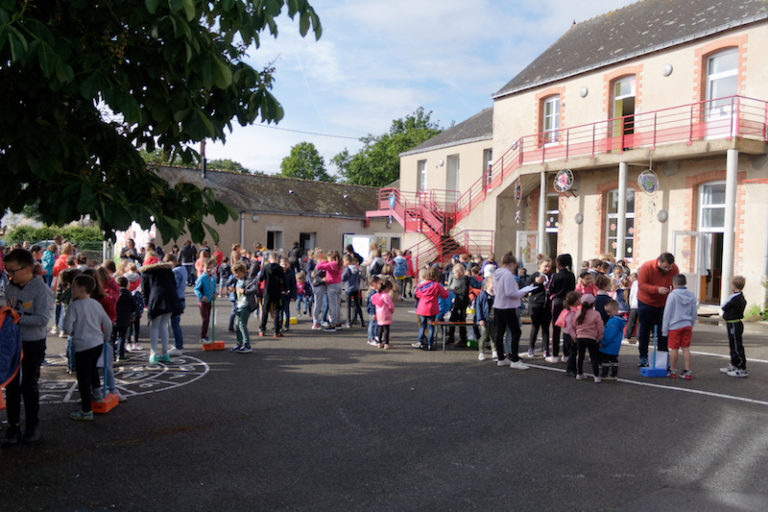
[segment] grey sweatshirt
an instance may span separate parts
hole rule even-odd
[[[77,299],[71,303],[64,318],[63,326],[65,331],[72,336],[74,347],[76,352],[84,351],[100,345],[110,337],[112,329],[112,323],[101,305],[93,298]]]
[[[19,327],[22,341],[38,341],[46,338],[48,324],[52,315],[54,303],[54,293],[39,276],[36,276],[22,287],[20,287],[12,282],[8,284],[6,291],[6,304],[20,314]]]
[[[685,287],[676,287],[668,295],[663,315],[662,328],[662,335],[667,336],[670,330],[674,330],[689,326],[692,327],[696,320],[697,316],[697,307],[695,295]]]

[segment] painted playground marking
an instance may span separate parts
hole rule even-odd
[[[171,363],[147,364],[147,354],[142,354],[141,358],[134,356],[123,362],[115,364],[114,369],[117,388],[126,398],[153,393],[167,391],[194,382],[207,374],[210,368],[204,361],[187,355],[173,358]],[[40,382],[40,402],[48,404],[79,402],[79,397],[75,375],[66,375],[66,357],[60,354],[46,357],[48,364],[44,366]]]
[[[618,378],[616,381],[634,385],[649,387],[681,392],[708,396],[718,398],[748,403],[765,406],[768,406],[768,401],[760,400],[714,392],[695,389],[688,387],[682,387],[659,384],[645,381],[640,381],[623,378]],[[526,363],[529,367],[550,371],[565,373],[565,369],[549,366],[539,365]],[[729,359],[730,357],[726,355],[697,351],[691,351],[692,354]],[[768,360],[747,358],[747,361],[753,363],[768,363]]]

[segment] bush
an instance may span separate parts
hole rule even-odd
[[[764,313],[758,305],[753,304],[745,311],[744,316],[745,321],[755,321],[762,320]]]
[[[4,238],[6,245],[28,241],[32,243],[43,240],[52,240],[56,235],[60,235],[67,240],[77,243],[88,242],[100,242],[104,240],[104,236],[100,228],[93,226],[84,227],[76,225],[63,227],[51,226],[44,226],[39,228],[35,228],[30,226],[21,226],[8,229]]]

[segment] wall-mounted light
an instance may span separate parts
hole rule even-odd
[[[665,64],[662,70],[662,72],[663,76],[667,77],[671,75],[673,71],[673,66],[670,64]]]
[[[664,223],[667,221],[668,217],[668,212],[665,210],[660,210],[657,214],[657,218],[659,222]]]
[[[253,222],[258,222],[259,220],[259,216],[255,214],[251,216],[251,218]]]
[[[588,88],[586,87],[582,87],[580,90],[580,96],[583,98],[587,96],[589,92]]]
[[[577,213],[574,218],[576,224],[582,224],[584,219],[583,215],[581,213]]]

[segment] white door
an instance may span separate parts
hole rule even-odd
[[[516,234],[516,256],[518,260],[518,267],[524,267],[528,270],[529,274],[533,272],[537,269],[537,263],[536,259],[538,243],[538,231],[518,231]]]
[[[706,271],[701,269],[701,263],[702,259],[699,254],[701,249],[701,233],[697,231],[673,231],[672,253],[675,258],[675,264],[679,267],[680,273],[685,275],[687,280],[687,288],[693,292],[696,297],[697,302],[701,303],[701,285],[702,277],[706,277]]]

